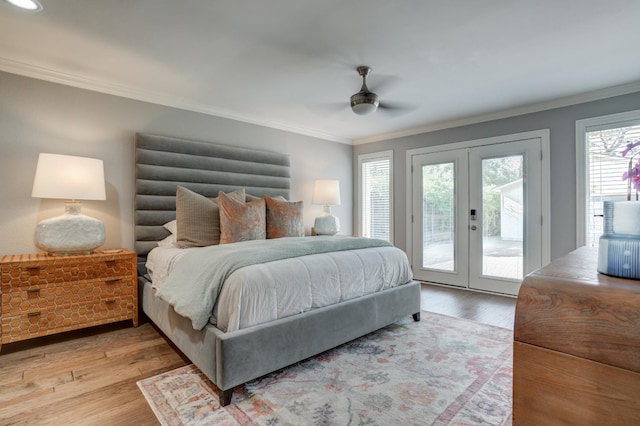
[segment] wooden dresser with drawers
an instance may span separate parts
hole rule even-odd
[[[96,251],[90,254],[62,256],[53,256],[42,253],[38,254],[6,255],[0,257],[1,309],[0,345],[28,339],[93,326],[130,319],[134,326],[138,326],[138,312],[136,270],[136,252],[124,249]]]
[[[618,278],[600,274],[596,272],[597,249],[585,247],[577,250],[526,277],[520,289],[516,307],[514,337],[513,425],[640,425],[640,281]]]

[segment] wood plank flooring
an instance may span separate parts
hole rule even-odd
[[[135,329],[127,322],[103,326],[5,345],[0,353],[0,425],[158,425],[157,420],[135,382],[139,380],[186,365],[188,361],[148,322]],[[422,309],[512,329],[516,299],[422,284]]]
[[[516,298],[472,291],[464,289],[426,284],[422,284],[421,301],[421,306],[423,310],[475,321],[513,330],[514,322]]]

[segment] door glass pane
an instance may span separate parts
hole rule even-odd
[[[455,232],[455,170],[454,163],[441,163],[443,164],[426,165],[422,167],[423,187],[423,195],[422,199],[423,209],[423,267],[448,271],[455,271],[455,248],[454,244]]]
[[[523,279],[523,274],[524,207],[523,202],[523,164],[524,159],[522,155],[515,155],[506,157],[486,159],[482,160],[482,252],[482,275],[512,279]]]

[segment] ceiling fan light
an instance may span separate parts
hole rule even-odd
[[[22,9],[30,11],[35,12],[42,10],[42,6],[41,5],[38,1],[34,0],[4,0],[7,2],[13,5]]]
[[[361,91],[351,96],[351,107],[353,112],[358,115],[367,115],[375,112],[379,104],[379,98],[375,93],[367,91]]]
[[[361,103],[353,105],[352,106],[352,110],[355,114],[360,115],[367,115],[372,113],[377,110],[377,105],[369,103]]]

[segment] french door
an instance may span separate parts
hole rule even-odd
[[[534,138],[412,156],[412,261],[415,279],[480,290],[516,295],[524,275],[542,266],[542,187],[541,142],[539,138]]]

